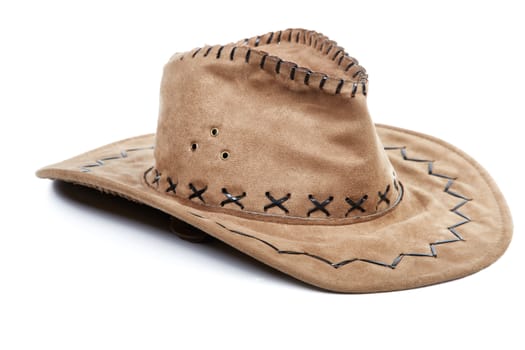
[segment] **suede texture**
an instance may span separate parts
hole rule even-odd
[[[335,82],[346,79],[347,86],[367,84],[365,78],[333,60],[335,43],[315,33],[300,30],[283,32],[280,43],[276,34],[270,42],[264,35],[258,40],[268,44],[255,48],[250,41],[239,47],[233,45],[206,47],[173,57],[165,67],[161,90],[161,104],[155,155],[155,166],[160,173],[178,184],[176,195],[185,200],[193,193],[190,183],[199,189],[207,188],[201,199],[193,197],[193,202],[219,209],[225,198],[223,188],[233,195],[246,194],[242,201],[243,208],[232,203],[223,206],[225,212],[258,213],[261,220],[270,220],[277,216],[280,222],[293,222],[294,217],[312,220],[344,224],[356,219],[364,220],[384,214],[390,206],[377,195],[390,185],[389,200],[392,206],[400,196],[393,183],[394,172],[377,137],[366,106],[366,98],[362,92],[352,96],[352,89],[343,90],[335,97],[329,83],[325,82],[321,91],[319,76]],[[275,207],[264,210],[269,201],[266,192],[277,198],[291,194],[286,203],[287,212]],[[345,199],[358,200],[364,196],[369,198],[361,205],[365,212],[348,213],[349,206]],[[319,210],[308,214],[313,205],[310,196],[321,202],[330,197],[334,198],[326,207],[328,214]],[[306,85],[301,73],[308,70],[324,72],[313,76]],[[229,159],[220,159],[223,151],[229,152]],[[218,133],[215,137],[210,133],[215,127]],[[355,63],[352,68],[364,71]],[[300,68],[303,63],[309,68]]]
[[[503,254],[512,237],[512,221],[504,198],[486,171],[465,153],[438,139],[410,131],[372,124],[366,105],[366,72],[334,42],[317,33],[303,30],[287,30],[267,34],[224,46],[206,47],[174,55],[165,67],[161,88],[161,102],[157,133],[120,141],[39,170],[37,176],[82,184],[153,206],[223,241],[257,259],[300,280],[327,290],[342,292],[369,292],[399,290],[438,283],[466,276],[488,266]],[[268,192],[278,199],[291,194],[282,204],[288,212],[275,205],[264,210],[269,203]],[[315,209],[310,194],[320,202],[333,197],[325,207],[329,214]],[[352,210],[347,198],[355,202],[367,195],[366,200]],[[223,189],[236,198],[228,202]],[[223,151],[229,152],[228,160],[220,159]],[[199,199],[194,192],[206,188]]]

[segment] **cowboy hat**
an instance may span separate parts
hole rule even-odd
[[[341,292],[367,292],[399,290],[433,284],[462,277],[483,269],[503,254],[511,239],[512,224],[509,210],[501,193],[487,172],[463,151],[434,137],[390,126],[373,124],[367,109],[368,78],[365,69],[341,47],[321,34],[299,28],[269,33],[227,45],[207,46],[174,55],[164,67],[157,133],[122,140],[39,170],[37,176],[81,184],[152,206],[295,278],[324,289]]]

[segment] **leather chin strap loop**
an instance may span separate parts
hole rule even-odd
[[[174,217],[170,217],[170,230],[180,238],[186,241],[193,243],[204,243],[211,240],[211,236],[204,232]]]

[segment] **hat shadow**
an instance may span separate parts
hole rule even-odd
[[[166,244],[188,244],[170,230],[170,215],[156,209],[140,203],[133,202],[123,198],[105,193],[86,187],[77,185],[62,181],[53,181],[53,192],[61,199],[82,207],[88,207],[95,212],[99,212],[117,219],[124,224],[134,225],[138,224],[142,226],[156,228],[156,230],[151,230],[151,234],[169,238]],[[269,279],[280,281],[313,290],[329,292],[314,286],[310,285],[278,271],[235,249],[218,239],[213,238],[202,244],[190,244],[194,254],[213,258],[229,265],[234,265],[251,274],[257,274]]]

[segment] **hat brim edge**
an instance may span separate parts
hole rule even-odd
[[[341,269],[335,269],[307,255],[291,255],[279,254],[273,249],[259,240],[232,234],[228,229],[230,221],[236,221],[231,215],[213,212],[213,219],[206,218],[206,210],[199,211],[192,207],[187,207],[162,193],[151,189],[143,181],[143,171],[154,163],[152,147],[154,143],[154,135],[150,134],[119,141],[56,164],[45,167],[37,172],[38,177],[70,182],[93,188],[153,207],[183,220],[262,262],[298,279],[326,290],[341,292],[374,292],[399,290],[440,283],[470,275],[490,265],[504,253],[511,239],[512,233],[512,222],[510,212],[503,196],[489,174],[472,158],[457,148],[443,141],[431,136],[386,125],[377,125],[378,132],[387,133],[395,133],[407,138],[423,139],[447,148],[462,157],[477,169],[479,179],[483,179],[491,190],[492,202],[497,208],[500,224],[498,232],[492,233],[499,238],[474,265],[466,263],[455,271],[412,279],[401,276],[397,279],[392,279],[370,283],[358,283],[354,280],[342,281],[337,275]],[[131,168],[142,169],[140,173],[134,174],[129,173],[130,168],[122,164],[140,164]],[[357,275],[367,269],[355,268]],[[121,169],[125,174],[115,174],[116,169]],[[103,171],[109,169],[104,165],[112,165],[111,172]],[[106,158],[102,165],[96,161]],[[378,276],[385,276],[383,272]]]

